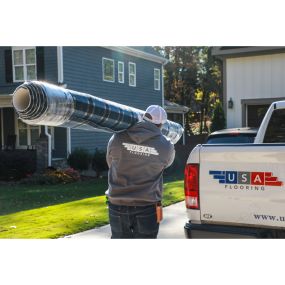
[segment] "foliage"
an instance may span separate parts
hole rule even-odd
[[[89,166],[91,159],[90,155],[88,151],[82,148],[75,148],[68,157],[67,161],[70,167],[74,168],[74,169],[82,171],[82,170],[86,170],[90,167]]]
[[[36,168],[36,151],[20,150],[15,150],[13,151],[0,151],[0,180],[10,181],[14,180],[18,180],[23,178],[35,172]]]
[[[80,176],[79,172],[71,168],[63,169],[59,169],[47,168],[44,173],[36,173],[20,181],[20,184],[33,185],[51,185],[64,183],[63,184],[74,182],[80,180]]]
[[[224,129],[226,125],[224,112],[222,106],[222,105],[219,101],[215,106],[213,114],[211,128],[211,132],[217,131],[218,130]]]
[[[165,67],[165,77],[164,84],[165,96],[167,100],[189,107],[191,109],[186,116],[186,132],[192,134],[191,124],[199,121],[200,128],[199,133],[208,132],[207,123],[212,114],[212,109],[216,101],[221,98],[222,93],[221,72],[221,62],[212,56],[211,51],[212,47],[168,46],[164,47],[156,47],[157,50],[169,60],[169,62]]]
[[[106,152],[102,150],[100,150],[96,148],[92,158],[92,167],[96,172],[97,177],[99,177],[102,172],[108,170],[108,166],[106,160]]]

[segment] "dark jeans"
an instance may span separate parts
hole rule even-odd
[[[155,205],[143,206],[123,206],[115,205],[109,202],[109,217],[112,234],[112,239],[129,239],[133,238],[142,239],[153,239],[157,238],[159,227],[159,223],[157,223],[156,213],[156,209]]]

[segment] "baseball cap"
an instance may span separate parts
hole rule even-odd
[[[150,119],[145,116],[143,118],[146,120],[158,125],[160,124],[164,124],[167,120],[167,114],[166,112],[161,106],[157,105],[151,105],[146,109],[145,113],[147,113],[151,115],[152,119]]]

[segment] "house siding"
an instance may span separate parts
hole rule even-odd
[[[56,84],[58,83],[58,79],[57,60],[57,47],[45,47],[44,49],[45,75],[45,80],[51,83]]]
[[[63,158],[67,156],[67,146],[66,148],[67,142],[67,135],[66,128],[56,127],[54,129],[54,148],[52,152],[52,157],[55,158]]]
[[[284,96],[285,83],[284,79],[285,75],[285,53],[278,54],[266,55],[227,59],[226,62],[227,69],[226,80],[226,88],[227,100],[232,99],[234,103],[234,109],[227,109],[227,127],[230,128],[243,126],[242,117],[242,101],[251,99],[278,98],[278,100]]]
[[[51,83],[57,83],[57,48],[55,47],[44,47],[44,61],[45,63],[44,68],[45,80]],[[2,93],[3,94],[12,94],[16,88],[18,86],[22,83],[21,82],[13,83],[7,83],[6,81],[5,70],[5,50],[11,49],[11,47],[0,47],[0,97]]]
[[[107,145],[109,140],[112,135],[112,133],[106,133],[98,131],[91,132],[87,131],[79,130],[71,130],[71,148],[72,152],[75,148],[83,148],[87,150],[91,153],[94,153],[96,148],[106,150]]]
[[[161,68],[161,64],[121,53],[100,47],[63,47],[64,84],[67,84],[67,88],[87,93],[109,100],[136,108],[143,109],[152,104],[162,105],[162,91],[154,90],[154,68]],[[72,149],[79,147],[83,147],[93,152],[96,147],[100,149],[105,149],[111,134],[99,132],[90,132],[78,130],[71,130],[71,143]],[[115,67],[115,82],[107,82],[103,81],[102,68],[102,57],[113,59]],[[136,87],[129,86],[128,62],[132,62],[136,64]],[[118,61],[124,62],[124,83],[118,83]]]

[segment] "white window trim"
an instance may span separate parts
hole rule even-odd
[[[161,90],[160,86],[161,88],[161,83],[160,85],[161,80],[160,69],[156,68],[154,68],[154,90],[156,90],[160,91]],[[158,71],[158,78],[155,77],[156,71]],[[156,88],[156,86],[155,82],[158,81],[158,88]]]
[[[19,142],[19,130],[18,121],[18,117],[15,112],[15,124],[16,142],[16,148],[19,149],[27,149],[28,146],[31,146],[31,129],[30,125],[27,125],[27,145],[20,145]],[[49,126],[48,128],[52,129],[51,130],[51,145],[53,151],[55,146],[54,141],[54,127]],[[42,126],[38,126],[39,134],[40,136],[40,127]]]
[[[125,78],[124,73],[124,62],[120,61],[118,61],[118,78],[118,82],[123,84],[124,82],[124,76]],[[121,82],[119,78],[121,77],[119,75],[122,74],[122,76],[123,80]],[[122,65],[122,71],[120,71],[119,66]]]
[[[128,65],[129,69],[129,86],[136,87],[136,63],[131,62],[130,61]],[[131,85],[130,81],[130,77],[133,75],[134,77],[134,85]],[[134,65],[134,73],[131,74],[130,71],[130,66],[133,65]]]
[[[27,66],[35,66],[35,72],[36,78],[33,80],[37,80],[37,70],[36,53],[36,47],[34,46],[30,47],[12,47],[12,62],[13,78],[13,82],[23,82],[27,80]],[[27,49],[35,49],[35,64],[26,64],[26,58],[25,54]],[[14,62],[14,51],[16,50],[22,50],[23,52],[23,64],[21,65],[15,65]],[[23,80],[16,80],[15,77],[15,67],[17,67],[18,66],[23,66],[24,78]]]
[[[108,82],[115,82],[115,64],[113,59],[103,57],[102,60],[102,75],[103,81]],[[113,65],[113,80],[107,80],[103,77],[105,77],[104,74],[104,60],[112,61]]]

